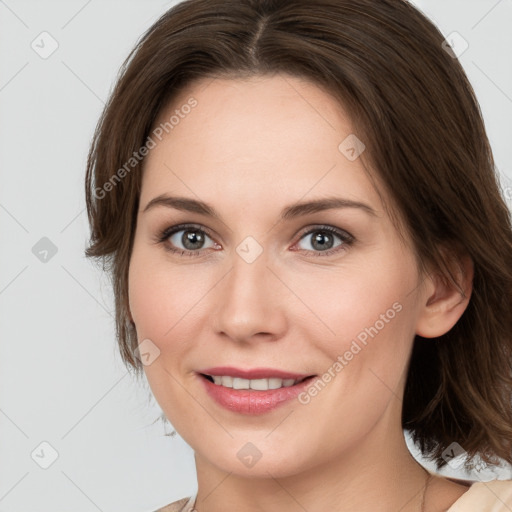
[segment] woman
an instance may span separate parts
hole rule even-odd
[[[433,24],[404,0],[337,0],[188,0],[172,8],[146,33],[127,60],[97,128],[88,163],[86,191],[92,234],[87,254],[110,263],[116,299],[118,341],[125,363],[146,377],[167,418],[195,452],[198,494],[164,507],[162,511],[266,510],[424,512],[512,509],[512,481],[475,482],[447,479],[426,470],[410,455],[402,431],[407,428],[425,456],[435,461],[438,469],[463,457],[468,468],[475,459],[489,466],[512,461],[511,355],[512,351],[512,226],[495,177],[492,155],[475,95],[457,59]]]

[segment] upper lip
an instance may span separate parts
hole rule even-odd
[[[243,369],[227,366],[221,367],[213,367],[199,370],[198,373],[214,376],[229,376],[251,380],[252,379],[278,378],[285,379],[294,379],[296,380],[305,378],[310,376],[313,374],[303,374],[291,372],[270,368],[263,368]]]

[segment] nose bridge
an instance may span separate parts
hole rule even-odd
[[[283,303],[279,301],[279,292],[276,292],[277,281],[268,267],[268,259],[266,251],[259,251],[248,241],[246,245],[243,241],[237,248],[237,252],[233,254],[231,269],[223,280],[216,298],[218,301],[216,319],[216,330],[225,334],[234,339],[241,341],[248,340],[255,334],[266,333],[276,337],[281,336],[285,325],[285,317]]]
[[[265,284],[267,283],[269,274],[267,253],[263,252],[256,257],[248,251],[248,254],[251,254],[251,258],[246,259],[244,254],[240,255],[241,250],[240,245],[237,249],[237,256],[233,255],[232,266],[232,270],[230,274],[231,285],[237,296],[256,299],[260,294],[264,293]]]

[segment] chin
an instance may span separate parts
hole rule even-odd
[[[283,450],[282,443],[280,446],[269,443],[258,443],[257,440],[253,442],[249,441],[244,442],[232,441],[230,445],[222,448],[218,445],[216,451],[211,451],[211,447],[205,447],[206,451],[197,450],[196,454],[200,459],[207,460],[207,464],[214,466],[224,472],[245,478],[284,478],[293,476],[316,466],[314,459],[309,462],[302,446],[289,446],[287,450]],[[311,458],[315,458],[315,454],[311,454]]]

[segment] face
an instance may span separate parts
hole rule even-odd
[[[421,280],[412,250],[402,242],[358,156],[350,120],[333,98],[312,83],[285,75],[269,77],[205,80],[194,83],[167,107],[156,124],[176,118],[146,158],[129,279],[129,303],[139,342],[144,342],[149,355],[144,370],[155,397],[173,426],[203,460],[234,474],[286,476],[343,456],[381,424],[400,426],[399,402],[421,303]]]

